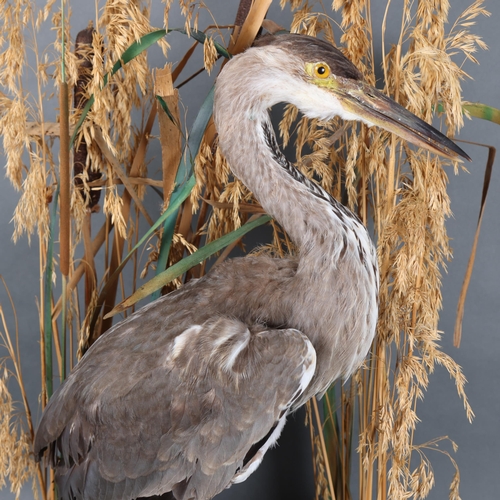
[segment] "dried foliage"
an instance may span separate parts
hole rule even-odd
[[[436,450],[439,438],[430,443],[414,444],[418,399],[422,398],[436,363],[445,367],[454,379],[468,418],[474,417],[464,392],[465,379],[459,366],[440,348],[441,333],[437,329],[441,298],[441,272],[451,255],[445,224],[450,211],[447,189],[447,161],[409,147],[385,132],[335,120],[327,124],[299,117],[295,108],[287,106],[279,127],[284,146],[295,145],[297,167],[354,210],[374,230],[381,270],[380,319],[371,358],[350,382],[326,393],[323,424],[316,409],[308,409],[316,482],[316,498],[351,499],[351,488],[359,488],[360,498],[416,499],[425,498],[435,482],[427,450]],[[162,169],[169,181],[149,179],[145,154],[156,115],[165,111],[155,104],[153,75],[145,51],[137,55],[104,85],[105,77],[129,46],[152,30],[149,1],[102,1],[91,39],[76,55],[70,35],[70,15],[65,12],[65,80],[73,87],[84,72],[87,83],[78,82],[81,99],[96,98],[76,139],[87,148],[71,192],[72,235],[67,295],[60,297],[41,289],[40,304],[49,304],[49,315],[41,307],[41,347],[52,337],[60,374],[112,323],[102,316],[115,305],[118,281],[109,278],[121,271],[122,252],[137,243],[142,219],[152,222],[141,201],[147,189],[165,187],[164,202],[168,205],[180,154]],[[61,85],[62,14],[51,0],[40,10],[27,0],[0,1],[2,29],[0,63],[0,129],[6,161],[6,174],[21,195],[14,216],[14,236],[38,234],[41,268],[48,284],[59,274],[50,250],[54,242],[49,211],[57,202],[59,126],[44,119],[50,96]],[[398,43],[383,52],[384,92],[429,122],[439,102],[443,108],[447,132],[452,135],[462,126],[461,81],[467,77],[462,68],[463,59],[475,61],[474,52],[485,43],[470,31],[479,15],[487,15],[482,0],[475,1],[450,27],[448,20],[449,0],[405,0]],[[164,264],[171,265],[204,244],[232,231],[261,209],[247,189],[230,175],[230,169],[218,149],[213,127],[208,126],[194,165],[196,185],[169,228],[165,222],[163,234],[171,233]],[[370,4],[367,0],[333,1],[332,9],[322,12],[306,0],[281,0],[282,7],[293,10],[292,31],[323,37],[335,44],[340,27],[340,46],[372,85],[376,81]],[[26,422],[16,414],[6,382],[12,377],[4,362],[0,366],[0,488],[7,477],[16,493],[27,479],[37,480],[44,499],[53,495],[48,478],[29,453],[33,432],[29,408],[25,405]],[[155,268],[165,250],[159,230],[150,241],[146,265],[132,258],[133,288],[140,273]],[[39,89],[34,97],[23,92],[22,77],[30,39]],[[258,250],[280,256],[295,249],[275,222],[272,241]],[[202,2],[179,0],[187,32],[197,30]],[[260,26],[264,2],[255,1],[251,6],[252,26],[243,26],[241,33],[251,38]],[[207,38],[202,48],[205,71],[214,71],[218,55],[212,38]],[[91,220],[100,207],[88,203],[96,189],[100,189],[105,222],[98,232],[92,229]],[[54,46],[41,49],[36,45],[39,30],[53,27]],[[16,368],[20,356],[13,348],[3,314],[2,339]],[[361,473],[359,486],[349,485],[349,475],[357,448]],[[169,286],[176,287],[206,271],[203,263]],[[84,108],[77,103],[69,109],[71,128],[75,127]],[[172,121],[182,127],[175,93],[171,94]],[[450,485],[450,498],[459,499],[459,469]],[[103,246],[104,273],[98,277],[94,260]],[[58,371],[44,358],[42,373],[44,380]],[[59,345],[57,327],[64,331],[68,326],[69,346]],[[227,32],[226,41],[239,51],[252,40],[232,40]],[[189,51],[172,73],[174,82],[193,51]],[[173,0],[163,0],[165,28]],[[360,423],[360,437],[352,436],[355,417]],[[133,122],[134,109],[144,117],[139,127]],[[392,18],[389,1],[382,30]],[[216,26],[213,37],[221,41],[225,35]],[[23,390],[21,373],[14,370],[14,377]],[[81,262],[74,257],[81,247],[84,256]],[[47,389],[44,383],[41,390],[45,405]],[[169,138],[160,133],[161,142],[168,145]],[[164,53],[168,56],[168,44],[161,42]],[[197,222],[192,221],[193,210],[198,212]],[[61,310],[67,324],[60,325]]]
[[[23,483],[31,480],[33,483],[33,489],[36,493],[36,467],[31,453],[32,445],[32,436],[23,430],[22,418],[16,412],[8,386],[10,375],[7,368],[4,363],[0,363],[0,369],[3,373],[0,379],[0,439],[2,443],[2,453],[0,463],[0,489],[6,486],[8,480],[12,492],[19,496]]]
[[[2,445],[0,455],[0,490],[9,482],[11,491],[19,497],[23,483],[32,480],[35,500],[38,498],[37,479],[41,479],[41,471],[35,464],[32,454],[32,446],[34,434],[30,410],[23,382],[19,346],[19,332],[17,328],[17,315],[8,289],[2,277],[0,277],[2,284],[6,289],[12,308],[12,314],[16,328],[15,337],[11,335],[8,321],[0,304],[0,346],[7,351],[7,356],[0,359],[0,441]],[[9,382],[13,378],[21,392],[24,407],[22,412],[15,407],[9,387]]]

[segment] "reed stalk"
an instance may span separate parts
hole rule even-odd
[[[178,0],[186,22],[178,31],[190,34],[195,43],[186,37],[186,53],[175,67],[156,71],[156,83],[147,58],[147,47],[159,43],[168,61],[168,15],[173,2],[165,1],[165,29],[152,28],[149,2],[96,1],[95,18],[75,44],[69,36],[70,23],[77,24],[64,0],[57,11],[53,1],[40,8],[20,0],[0,5],[3,32],[12,45],[4,46],[0,64],[1,103],[0,128],[7,160],[6,173],[21,195],[14,216],[14,236],[36,233],[39,240],[41,285],[40,298],[41,402],[43,408],[54,389],[54,354],[63,379],[69,354],[69,367],[113,322],[110,311],[119,311],[167,286],[172,289],[203,275],[210,263],[223,261],[248,231],[270,220],[248,190],[232,175],[217,146],[216,133],[210,117],[212,104],[210,92],[181,148],[183,137],[181,80],[190,82],[201,71],[216,71],[219,58],[235,54],[250,46],[262,25],[278,29],[265,17],[272,0],[241,1],[234,27],[212,26],[201,32],[197,16],[205,4],[191,0]],[[279,128],[285,146],[294,142],[297,168],[354,210],[373,231],[377,245],[381,275],[379,327],[369,360],[352,379],[327,391],[322,416],[315,401],[307,408],[317,499],[351,500],[358,491],[361,499],[419,499],[427,496],[434,481],[426,449],[435,449],[439,440],[421,444],[415,442],[419,399],[429,384],[429,375],[436,363],[442,364],[454,379],[468,418],[474,416],[464,393],[465,379],[458,365],[442,350],[437,325],[441,303],[441,268],[451,255],[444,220],[450,214],[446,173],[451,164],[409,147],[384,132],[342,122],[320,123],[299,117],[296,110],[287,106]],[[369,81],[375,83],[375,48],[381,46],[384,92],[430,122],[436,110],[442,112],[450,135],[462,126],[463,112],[499,123],[499,110],[461,101],[461,81],[466,77],[458,57],[474,61],[474,51],[486,45],[472,30],[478,17],[486,14],[483,0],[475,0],[451,25],[447,23],[449,2],[404,0],[401,18],[394,20],[392,0],[386,0],[381,43],[375,39],[370,0],[333,1],[331,9],[302,0],[280,0],[281,5],[292,12],[291,30],[336,41]],[[9,458],[0,451],[0,486],[7,473],[2,468],[3,459],[19,465],[9,478],[18,493],[23,480],[34,479],[44,499],[53,498],[53,472],[35,464],[29,452],[34,428],[19,366],[22,353],[9,343],[9,355],[22,393],[25,419],[10,436],[2,432],[1,422],[12,422],[12,406],[5,379],[0,379],[0,434]],[[23,90],[21,73],[26,64],[27,36],[33,37],[38,81],[36,102]],[[162,152],[161,179],[148,172],[148,150],[155,121],[159,121]],[[274,220],[272,239],[256,251],[284,256],[295,248]],[[41,28],[55,27],[55,56],[42,57],[36,41]],[[55,83],[59,90],[59,124],[45,120],[49,91]],[[161,214],[147,211],[142,200],[146,192],[154,196],[159,188],[163,205]],[[385,32],[389,22],[401,25],[396,46],[385,47]],[[186,76],[187,63],[202,52],[204,69]],[[459,333],[466,290],[473,263],[472,255],[456,322]],[[156,266],[158,275],[141,287],[135,279]],[[99,210],[105,214],[105,223],[96,231],[91,222]],[[458,499],[458,469],[449,490],[451,498]],[[353,486],[350,475],[355,464],[359,464],[360,482]],[[126,298],[123,283],[132,275],[133,295]],[[144,118],[140,127],[134,127],[132,116],[138,110]],[[2,336],[8,332],[8,323],[1,308]],[[149,241],[146,264],[138,256]],[[57,160],[53,137],[59,137],[59,166]],[[30,154],[26,168],[22,160],[23,150]],[[56,245],[56,228],[59,223],[59,254]],[[478,232],[486,198],[483,194]],[[353,430],[359,423],[359,437]]]

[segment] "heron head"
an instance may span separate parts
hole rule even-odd
[[[276,100],[290,102],[296,105],[307,117],[327,120],[339,115],[343,119],[360,121],[370,126],[375,125],[395,134],[413,144],[452,159],[464,158],[470,160],[469,156],[452,141],[433,127],[364,81],[361,73],[340,51],[327,42],[312,37],[301,35],[288,34],[276,36],[264,36],[255,42],[254,47],[261,52],[261,57],[276,85],[274,94],[271,90],[262,89],[264,94],[273,94]],[[263,79],[263,87],[269,83]]]

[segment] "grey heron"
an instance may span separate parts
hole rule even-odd
[[[375,334],[377,315],[378,270],[376,252],[368,232],[357,216],[299,171],[281,154],[267,110],[279,102],[293,103],[305,116],[327,120],[336,116],[382,127],[420,146],[452,158],[469,157],[448,138],[363,81],[360,71],[336,49],[320,39],[297,35],[264,36],[253,47],[228,61],[217,80],[213,113],[221,147],[234,174],[252,191],[265,210],[281,224],[298,248],[298,254],[281,259],[255,255],[231,260],[212,269],[207,275],[143,307],[98,338],[48,403],[37,431],[34,452],[39,459],[48,448],[60,498],[93,500],[130,499],[167,493],[177,500],[209,500],[230,485],[244,481],[260,464],[267,450],[277,441],[288,415],[313,397],[322,395],[337,377],[349,377],[365,358]]]

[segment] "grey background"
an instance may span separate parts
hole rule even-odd
[[[466,390],[476,416],[471,426],[467,420],[453,383],[443,368],[437,367],[424,400],[417,406],[420,420],[415,442],[423,442],[446,434],[459,445],[458,453],[452,455],[459,465],[461,474],[461,495],[463,499],[500,499],[500,434],[498,427],[500,412],[500,376],[497,364],[500,348],[499,322],[500,318],[500,305],[498,297],[500,269],[496,259],[500,245],[498,214],[500,210],[498,171],[494,171],[465,312],[461,349],[453,348],[452,337],[457,301],[473,239],[478,214],[487,149],[475,146],[463,145],[474,161],[468,166],[470,173],[455,176],[451,170],[449,190],[454,216],[446,223],[454,251],[454,258],[443,278],[444,305],[439,328],[444,331],[443,348],[461,365],[468,380]],[[13,228],[10,221],[19,195],[2,175],[0,181],[0,233],[4,238],[0,245],[0,271],[7,283],[13,296],[18,315],[22,354],[22,364],[34,418],[38,420],[39,367],[37,298],[39,294],[38,243],[34,237],[30,246],[24,236],[15,246],[9,238]],[[300,500],[314,497],[307,433],[303,425],[303,413],[298,413],[287,425],[278,448],[269,452],[262,466],[247,482],[221,494],[220,499]],[[481,66],[465,63],[465,69],[475,78],[462,85],[465,100],[485,102],[500,108],[498,79],[500,64],[498,22],[500,18],[500,2],[490,0],[485,3],[492,18],[479,18],[474,32],[481,35],[491,50],[476,54]],[[448,498],[448,487],[453,475],[453,469],[448,459],[440,453],[430,452],[437,483],[428,497],[432,500]],[[499,146],[499,128],[482,120],[467,121],[459,138]],[[188,108],[187,117],[190,124],[209,87],[211,78],[202,77],[182,88],[182,101]],[[73,2],[72,37],[94,17],[93,2]],[[238,1],[207,0],[207,4],[221,24],[233,22]],[[380,57],[381,48],[379,31],[386,0],[372,0],[372,12],[375,29],[375,48]],[[170,57],[173,62],[179,60],[187,44],[185,37],[176,33],[168,38],[172,46]],[[275,0],[267,17],[287,27],[291,17],[288,10],[283,13]],[[449,17],[451,22],[472,0],[454,0]],[[159,50],[150,50],[150,63],[160,68],[164,62]],[[0,303],[11,319],[10,309],[4,289],[0,289]],[[53,33],[46,30],[39,41],[41,47],[52,42]],[[25,88],[35,91],[33,75],[25,73]],[[171,18],[171,27],[184,24],[175,8]],[[54,120],[56,103],[50,100],[46,120]],[[390,31],[391,23],[386,38],[386,47],[396,40],[399,33]],[[159,146],[152,144],[149,157],[159,159]],[[159,207],[158,199],[147,200],[150,213]],[[6,488],[0,491],[0,500],[13,498]],[[24,488],[22,499],[33,498],[30,489]],[[200,28],[211,22],[209,17],[201,17]],[[154,11],[161,15],[160,2],[154,0]],[[199,60],[190,68],[198,69]],[[443,448],[451,451],[451,447],[443,443]]]

